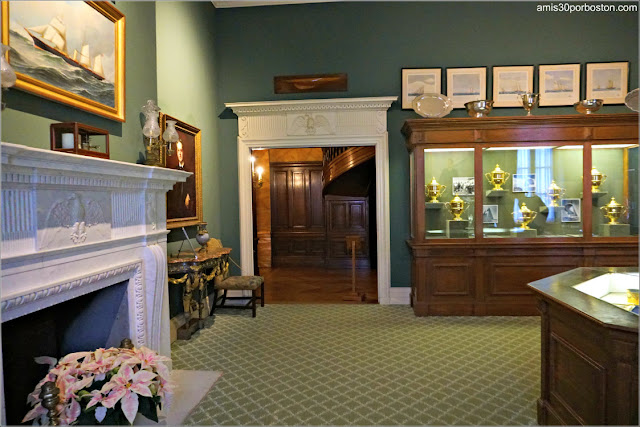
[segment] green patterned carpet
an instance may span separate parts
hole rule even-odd
[[[222,370],[224,375],[185,421],[188,425],[535,425],[540,371],[540,322],[538,317],[415,317],[409,306],[351,305],[283,305],[260,307],[256,318],[250,318],[250,310],[220,310],[207,328],[198,332],[188,341],[178,341],[171,346],[175,369]]]

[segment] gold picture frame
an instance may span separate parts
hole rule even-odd
[[[121,122],[125,122],[125,16],[109,1],[66,2],[58,1],[21,2],[17,1],[2,1],[2,43],[13,48],[5,55],[17,74],[16,88],[58,102]]]
[[[163,134],[168,120],[176,121],[175,128],[179,136],[179,142],[172,147],[175,152],[170,156],[166,156],[166,152],[163,152],[162,164],[168,168],[183,170],[194,173],[183,183],[176,183],[173,189],[167,193],[167,229],[191,226],[203,222],[201,160],[201,130],[167,114],[160,113],[160,124]]]

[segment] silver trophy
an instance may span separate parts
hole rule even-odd
[[[539,100],[539,94],[537,93],[525,92],[527,93],[522,93],[518,95],[518,99],[524,108],[527,112],[527,116],[531,116],[533,108],[537,107]]]

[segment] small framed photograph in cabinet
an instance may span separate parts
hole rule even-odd
[[[602,99],[604,104],[623,104],[628,90],[629,68],[629,62],[611,62],[607,63],[586,63],[586,99]]]
[[[556,65],[539,65],[539,106],[561,106],[572,105],[580,100],[580,64],[560,64]]]
[[[406,68],[402,70],[402,109],[413,109],[413,100],[418,96],[429,93],[441,94],[441,76],[442,72],[441,68]]]
[[[494,66],[492,70],[493,72],[493,107],[521,107],[522,105],[518,95],[528,92],[533,92],[533,84],[534,66]]]
[[[536,188],[536,183],[535,174],[514,174],[512,178],[512,192],[523,192],[528,193],[535,192]]]
[[[581,200],[577,198],[572,198],[570,199],[561,199],[561,206],[562,208],[560,216],[561,216],[561,222],[581,222],[581,213],[580,204]]]
[[[447,68],[447,95],[453,100],[453,108],[465,108],[464,104],[473,101],[486,99],[486,67],[475,67],[471,68]]]
[[[483,205],[483,223],[497,224],[498,222],[498,205]]]

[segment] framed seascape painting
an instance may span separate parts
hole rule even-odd
[[[201,157],[201,130],[166,114],[160,113],[160,124],[163,134],[168,120],[176,121],[175,128],[180,138],[176,144],[174,155],[164,157],[163,162],[167,168],[178,169],[193,173],[185,182],[178,182],[167,194],[167,229],[176,228],[186,226],[195,225],[203,221],[202,198]]]
[[[628,90],[629,66],[629,62],[613,62],[609,63],[586,63],[586,99],[602,99],[604,104],[623,104]]]
[[[518,95],[528,92],[533,92],[533,82],[534,66],[494,66],[492,70],[493,72],[493,107],[520,107],[523,105]]]
[[[414,69],[402,69],[402,109],[413,109],[413,101],[417,96],[429,93],[441,94],[441,74],[442,72],[440,68]]]
[[[125,121],[125,17],[111,2],[51,1],[2,1],[2,42],[12,48],[8,53],[8,60],[17,74],[16,88],[115,120]]]
[[[555,106],[572,105],[580,100],[580,64],[561,64],[557,65],[539,65],[539,106]]]
[[[464,104],[471,101],[482,100],[486,99],[486,67],[475,67],[471,68],[451,68],[447,69],[447,95],[453,100],[453,108],[465,108]]]

